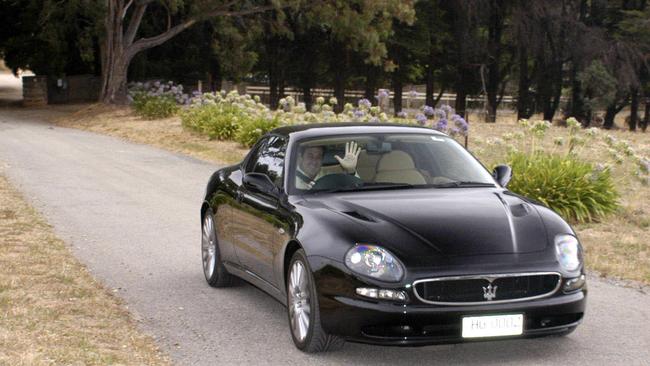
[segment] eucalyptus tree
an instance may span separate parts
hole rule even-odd
[[[248,16],[261,13],[286,6],[296,6],[301,2],[288,0],[284,1],[274,0],[270,2],[249,0],[196,0],[192,1],[176,0],[105,0],[104,36],[102,42],[102,80],[101,99],[107,103],[118,103],[124,101],[126,97],[126,87],[128,67],[135,56],[141,52],[164,43],[196,24],[217,17],[237,17]],[[143,19],[148,13],[149,6],[154,3],[162,4],[167,11],[167,28],[159,34],[148,36],[139,36],[139,30]]]

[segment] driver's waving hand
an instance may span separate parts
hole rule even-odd
[[[321,170],[323,157],[324,147],[320,146],[302,147],[301,145],[298,158],[298,167],[296,171],[296,188],[303,190],[311,189],[317,180],[327,174]],[[345,154],[343,158],[337,155],[335,157],[339,163],[344,172],[356,175],[356,168],[358,159],[361,149],[354,140],[346,143]]]

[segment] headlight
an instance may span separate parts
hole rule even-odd
[[[562,268],[568,271],[575,271],[580,267],[582,260],[582,255],[580,245],[576,237],[569,235],[556,235],[555,240],[556,254]]]
[[[374,278],[380,280],[390,282],[397,282],[401,280],[404,274],[403,266],[400,263],[390,252],[378,246],[370,245],[356,245],[346,253],[345,260],[346,266],[351,270],[356,273]]]

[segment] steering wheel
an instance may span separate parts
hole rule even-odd
[[[335,174],[329,174],[322,177],[317,180],[312,188],[314,190],[327,190],[341,188],[355,188],[363,186],[363,182],[358,176],[347,174],[337,173]]]

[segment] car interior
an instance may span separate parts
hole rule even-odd
[[[427,184],[440,184],[454,181],[453,169],[442,166],[434,159],[427,159],[421,162],[417,157],[432,156],[429,152],[423,153],[418,149],[427,149],[430,144],[414,141],[406,141],[402,138],[398,141],[387,141],[379,142],[371,140],[366,141],[355,139],[362,149],[358,157],[357,168],[357,174],[364,183],[398,183],[418,185]],[[325,145],[322,170],[327,174],[339,174],[343,172],[334,155],[345,156],[345,143],[351,139],[347,138],[345,142],[334,142]]]

